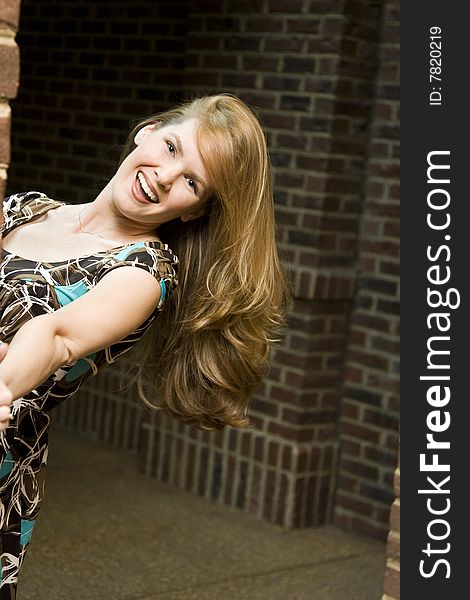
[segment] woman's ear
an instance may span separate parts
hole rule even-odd
[[[157,124],[156,123],[152,123],[150,124],[145,126],[140,129],[136,134],[134,138],[134,143],[138,146],[143,140],[146,136],[156,128]]]

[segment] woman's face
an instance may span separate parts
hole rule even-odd
[[[130,218],[153,227],[178,217],[185,221],[193,219],[203,214],[209,193],[206,170],[203,165],[196,142],[196,132],[197,122],[192,118],[179,123],[162,126],[150,125],[140,130],[135,137],[136,147],[121,164],[111,182],[114,202],[120,212]]]

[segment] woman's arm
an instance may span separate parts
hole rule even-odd
[[[41,383],[61,366],[73,363],[80,358],[104,348],[123,339],[142,324],[152,314],[160,299],[161,289],[156,279],[149,273],[142,269],[128,266],[123,266],[110,272],[91,290],[83,296],[58,310],[52,313],[35,317],[22,326],[9,345],[8,353],[0,364],[0,380],[7,389],[0,387],[0,430],[5,428],[1,424],[5,422],[2,406],[29,392]],[[8,389],[11,394],[11,399],[7,403]]]

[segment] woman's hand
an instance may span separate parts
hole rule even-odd
[[[10,421],[10,409],[13,398],[11,391],[8,388],[1,380],[0,382],[0,431],[4,431],[7,427]],[[8,345],[0,342],[0,362],[4,358],[6,354],[8,349]]]

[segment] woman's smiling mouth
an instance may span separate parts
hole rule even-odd
[[[139,171],[137,174],[137,178],[141,188],[143,192],[149,201],[153,203],[159,203],[159,201],[158,197],[150,188],[143,174]]]

